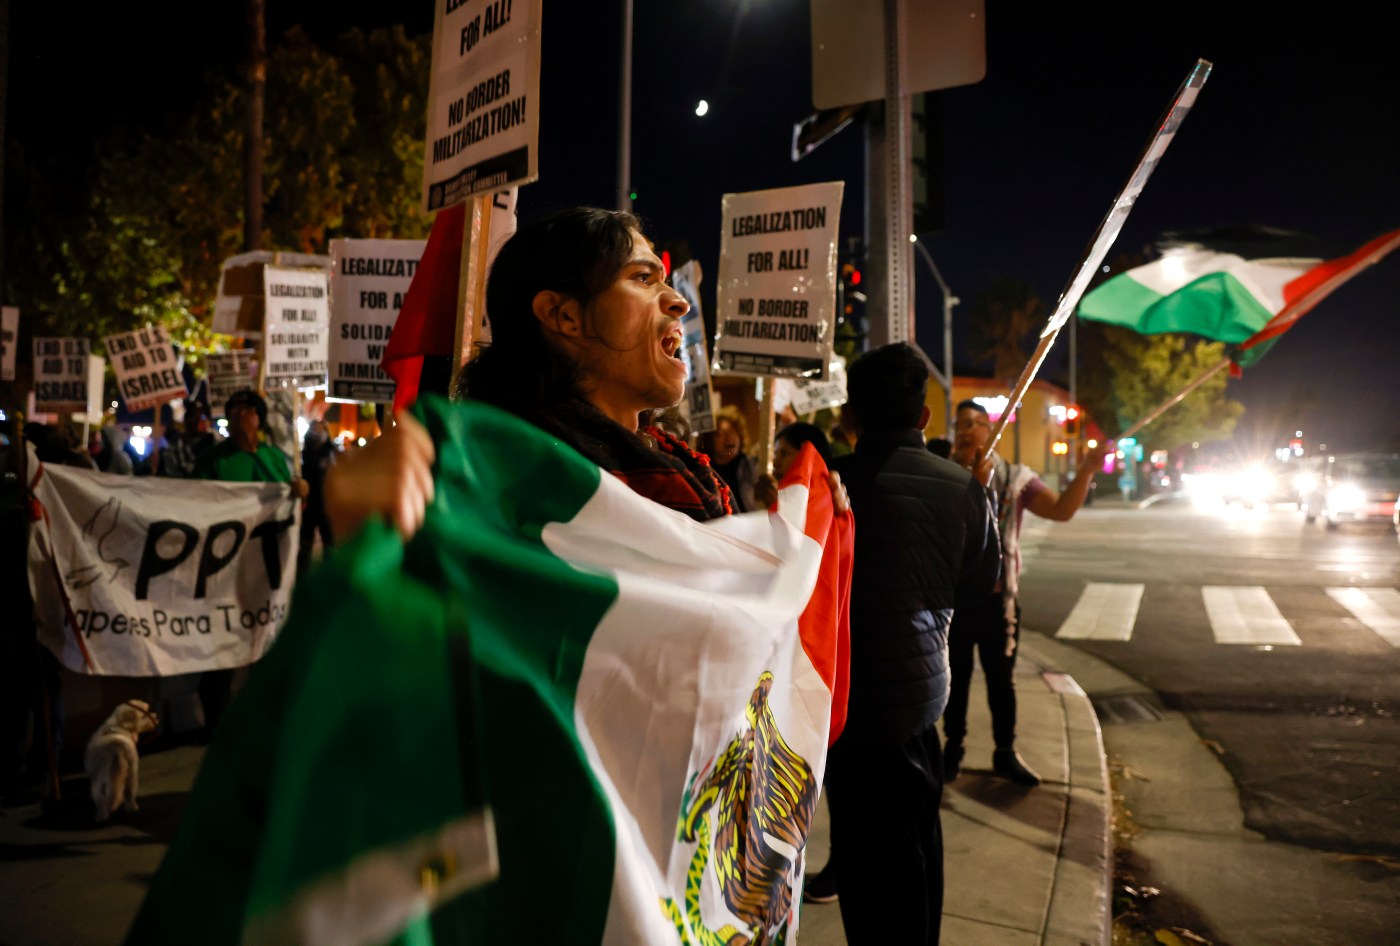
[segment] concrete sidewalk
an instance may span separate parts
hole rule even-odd
[[[969,708],[967,755],[961,775],[945,789],[942,818],[945,849],[945,897],[942,942],[954,946],[1107,946],[1110,940],[1111,848],[1109,829],[1111,798],[1101,732],[1089,699],[1073,679],[1061,671],[1034,634],[1027,636],[1017,662],[1018,748],[1025,760],[1044,779],[1040,787],[1029,790],[991,774],[991,729],[980,668],[974,672]],[[803,904],[798,941],[803,946],[841,946],[846,943],[837,904]],[[829,845],[828,811],[822,802],[808,845],[812,871],[824,865]]]
[[[1030,791],[991,774],[992,741],[980,670],[973,677],[966,768],[945,792],[944,812],[946,896],[943,942],[955,946],[1106,946],[1109,937],[1110,867],[1107,777],[1099,726],[1084,691],[1047,656],[1048,646],[1029,636],[1018,662],[1019,750],[1045,782]],[[98,828],[84,822],[79,804],[68,828],[42,816],[38,805],[0,809],[0,946],[109,946],[120,942],[179,823],[203,750],[183,745],[143,756],[140,812]],[[804,906],[798,940],[804,946],[845,944],[837,903]],[[830,846],[825,803],[821,804],[809,845],[812,869],[821,868]],[[84,776],[69,779],[68,795],[77,795],[86,787]]]

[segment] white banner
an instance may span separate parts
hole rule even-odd
[[[105,342],[107,353],[117,380],[118,389],[129,411],[139,411],[185,397],[187,393],[179,360],[175,357],[169,336],[164,326],[148,325],[144,329],[107,336]]]
[[[263,356],[265,360],[264,389],[322,387],[326,386],[329,325],[328,277],[325,272],[268,267],[264,270],[265,312]]]
[[[834,342],[837,265],[836,240],[844,183],[833,182],[723,196],[715,370],[735,374],[769,377],[825,377]]]
[[[431,212],[478,195],[533,181],[538,177],[540,30],[542,0],[436,0],[423,183],[424,211]]]
[[[329,348],[329,398],[370,403],[391,403],[395,386],[393,378],[383,371],[379,364],[427,241],[420,240],[339,239],[330,241],[331,269],[331,328]]]
[[[28,569],[40,639],[69,669],[80,673],[127,676],[160,676],[240,666],[261,658],[284,620],[294,581],[300,505],[285,484],[252,484],[111,475],[70,467],[39,464],[31,448],[30,468],[39,470],[34,492],[43,514],[31,529]]]
[[[258,387],[252,370],[255,351],[251,349],[239,349],[226,352],[210,353],[204,357],[206,376],[206,390],[211,416],[216,417],[223,416],[225,403],[230,395],[238,390]]]
[[[714,395],[710,373],[709,356],[699,290],[702,273],[699,262],[692,260],[672,271],[671,278],[672,285],[689,303],[690,309],[682,319],[683,340],[682,357],[687,368],[684,407],[693,433],[702,433],[716,429]]]
[[[90,344],[89,339],[77,337],[35,337],[33,341],[35,407],[37,411],[47,413],[62,413],[85,412],[89,407],[89,366]]]
[[[0,308],[0,381],[15,381],[16,354],[19,316],[19,308],[6,306]]]

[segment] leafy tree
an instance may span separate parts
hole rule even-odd
[[[208,328],[222,260],[241,249],[244,110],[244,89],[228,77],[215,79],[199,107],[168,132],[118,136],[101,145],[88,196],[77,212],[63,209],[51,183],[21,157],[10,164],[33,185],[20,228],[33,265],[11,275],[12,293],[36,334],[83,334],[95,339],[152,322],[164,324],[188,354],[209,350],[216,340]],[[324,253],[330,239],[341,237],[422,237],[430,225],[419,209],[430,41],[395,28],[344,33],[332,52],[319,47],[296,27],[270,51],[265,124],[265,248]]]
[[[1014,383],[1027,363],[1026,338],[1042,326],[1047,318],[1044,305],[1028,281],[1013,278],[999,277],[994,279],[977,296],[970,310],[972,357],[979,362],[992,362],[994,376],[1010,385]]]
[[[1224,344],[1181,335],[1142,336],[1124,328],[1085,321],[1079,325],[1080,368],[1078,398],[1109,437],[1116,437],[1224,358]],[[1227,373],[1221,372],[1139,432],[1137,437],[1147,450],[1171,449],[1196,441],[1204,442],[1228,438],[1245,408],[1226,396]]]

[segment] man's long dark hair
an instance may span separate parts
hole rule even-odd
[[[486,289],[486,312],[491,324],[492,342],[458,377],[456,395],[484,401],[531,420],[561,401],[578,396],[578,366],[546,342],[532,302],[540,291],[554,291],[577,300],[585,309],[592,298],[609,286],[633,252],[632,231],[641,229],[639,220],[630,213],[580,207],[561,211],[520,228],[500,249],[491,268]]]

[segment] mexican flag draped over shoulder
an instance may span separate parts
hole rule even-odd
[[[1400,229],[1376,238],[1349,255],[1329,260],[1256,255],[1199,242],[1170,248],[1158,260],[1130,270],[1107,281],[1084,297],[1078,311],[1083,318],[1125,327],[1141,334],[1178,332],[1195,334],[1233,346],[1229,354],[1236,365],[1246,368],[1259,360],[1281,333],[1332,290],[1400,245]]]
[[[297,588],[287,626],[226,715],[207,754],[181,827],[128,938],[129,943],[629,943],[790,942],[795,933],[804,852],[830,744],[844,722],[851,520],[834,516],[824,466],[808,447],[784,482],[776,512],[747,514],[701,524],[641,497],[541,431],[488,407],[425,398],[415,410],[437,442],[436,496],[423,528],[406,547],[377,522],[336,551]]]

